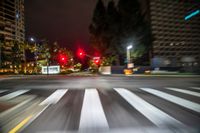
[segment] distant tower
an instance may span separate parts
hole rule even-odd
[[[25,34],[24,17],[24,0],[0,0],[0,40],[3,41],[10,41],[14,40],[16,41],[23,42],[25,39]]]
[[[149,6],[150,12],[149,16],[153,39],[152,42],[152,51],[153,57],[161,58],[165,61],[167,66],[178,67],[185,67],[200,66],[200,33],[199,35],[200,27],[200,14],[199,14],[188,20],[185,20],[185,16],[194,11],[200,9],[200,2],[193,0],[149,0]]]

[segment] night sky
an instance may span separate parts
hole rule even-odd
[[[61,45],[70,48],[75,45],[83,45],[84,47],[88,47],[89,38],[89,34],[88,27],[91,21],[92,16],[97,0],[42,0],[25,0],[25,16],[26,34],[26,38],[32,37],[33,36],[37,40],[41,39],[45,39],[49,40],[50,45],[51,44],[56,41]]]

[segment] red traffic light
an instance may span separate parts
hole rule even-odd
[[[93,61],[96,65],[100,65],[100,57],[93,57]]]
[[[58,56],[58,60],[59,64],[62,64],[63,65],[67,63],[67,55],[65,54],[59,54]]]
[[[78,51],[78,56],[81,58],[83,58],[85,55],[84,51],[82,51],[84,50],[79,48]]]
[[[64,61],[65,59],[63,56],[61,60]]]
[[[99,63],[99,60],[95,60],[95,63]]]

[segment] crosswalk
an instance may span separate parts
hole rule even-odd
[[[110,110],[119,111],[118,115],[125,112],[132,112],[129,116],[127,113],[127,116],[132,117],[135,122],[139,117],[134,115],[134,112],[141,114],[149,122],[156,127],[185,127],[189,126],[187,120],[190,120],[194,118],[194,122],[200,123],[200,87],[176,88],[172,87],[154,88],[149,87],[134,88],[119,88],[114,88],[107,89],[95,88],[83,88],[83,90],[77,90],[80,91],[84,91],[83,98],[80,98],[81,108],[79,121],[78,130],[85,132],[100,129],[108,130],[112,128],[111,123],[112,122],[111,118],[114,120],[120,116],[115,116],[110,117],[108,112],[106,108],[110,108]],[[52,108],[59,106],[56,108],[63,108],[65,105],[60,103],[66,103],[68,99],[65,97],[70,97],[74,89],[67,88],[65,89],[57,89],[52,92],[47,96],[38,95],[41,98],[40,104],[37,106],[46,106],[44,111],[50,109],[49,106]],[[32,92],[32,90],[0,90],[0,94],[6,94],[0,96],[0,102],[3,102],[15,99],[25,95],[37,95],[36,93]],[[175,107],[182,111],[186,115],[180,117],[179,112],[176,112]],[[117,110],[116,106],[129,111],[124,111],[124,112]],[[120,105],[122,104],[118,102],[123,100],[123,104],[127,104],[127,107]],[[179,97],[180,94],[184,94],[184,96],[188,96],[188,98]],[[56,111],[53,118],[52,122],[56,120]],[[109,97],[110,101],[106,101],[103,97]],[[194,99],[199,99],[199,103],[192,100]],[[121,125],[117,122],[122,123],[119,121],[115,121],[116,125]],[[161,107],[162,104],[167,106],[165,108]],[[110,94],[113,94],[117,97],[114,97]],[[123,115],[125,121],[126,119],[125,115]],[[43,93],[48,91],[46,89]],[[66,107],[70,109],[70,106]],[[193,115],[193,118],[189,117]],[[129,120],[132,118],[126,118]]]
[[[14,92],[13,92],[4,96],[2,96],[0,97],[0,101],[4,101],[12,99],[27,92],[30,90],[19,90]]]

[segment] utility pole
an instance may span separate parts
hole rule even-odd
[[[49,60],[50,56],[49,51],[49,49],[47,49],[46,54],[47,66],[47,77],[49,74],[49,63],[50,65]]]

